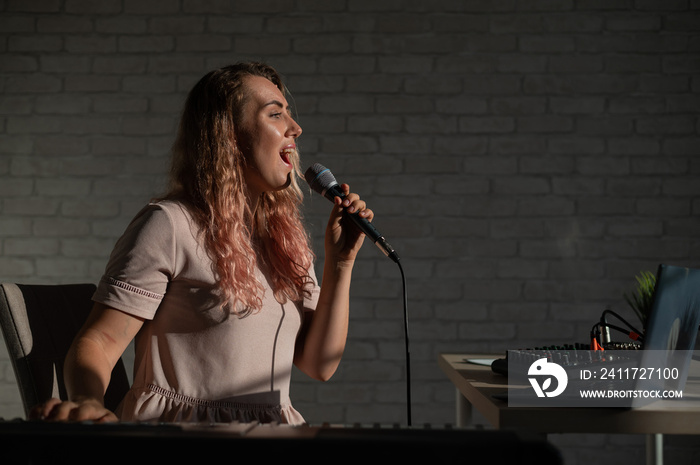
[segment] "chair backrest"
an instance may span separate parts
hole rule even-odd
[[[63,363],[67,352],[75,336],[84,323],[92,307],[91,298],[95,290],[94,284],[35,285],[5,283],[0,285],[0,323],[17,380],[26,415],[36,405],[53,397],[67,399],[63,376]],[[113,370],[111,381],[105,396],[105,406],[113,412],[130,386],[124,365],[121,358]]]

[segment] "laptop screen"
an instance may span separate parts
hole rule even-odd
[[[643,344],[644,350],[654,350],[685,351],[694,349],[700,322],[700,270],[661,264],[658,269],[656,285],[651,310],[646,327]]]
[[[682,389],[685,385],[700,323],[700,270],[661,264],[658,269],[656,285],[650,314],[647,321],[643,344],[643,366],[675,366],[680,368],[680,378],[676,380],[674,388]]]

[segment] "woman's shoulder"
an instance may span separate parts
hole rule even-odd
[[[126,232],[131,234],[163,236],[170,235],[174,232],[181,231],[189,231],[193,229],[194,225],[192,217],[184,203],[175,200],[167,199],[153,200],[144,205],[141,209],[132,219],[128,227]]]
[[[187,205],[178,199],[158,199],[150,201],[142,210],[142,214],[167,216],[175,225],[183,222],[191,223],[192,215]]]

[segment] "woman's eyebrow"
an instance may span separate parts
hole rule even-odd
[[[285,104],[278,100],[272,100],[267,103],[263,105],[263,108],[274,105],[274,106],[278,106],[280,109],[284,109],[285,110],[289,113],[291,114],[291,110],[288,104],[285,108]]]
[[[277,100],[272,100],[265,104],[264,107],[270,106],[271,105],[275,105],[280,107],[281,108],[285,108],[284,104],[281,102]]]

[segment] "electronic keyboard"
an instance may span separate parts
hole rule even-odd
[[[544,439],[524,437],[512,431],[504,431],[444,426],[403,427],[398,425],[335,425],[329,424],[294,426],[278,424],[243,423],[139,423],[47,422],[16,420],[0,421],[0,436],[3,446],[1,454],[3,464],[119,463],[123,461],[130,465],[134,463],[203,463],[245,459],[268,460],[299,458],[305,463],[327,463],[334,460],[371,462],[396,459],[429,460],[431,464],[451,464],[472,461],[476,463],[513,463],[539,465],[558,465],[563,463],[558,450]]]

